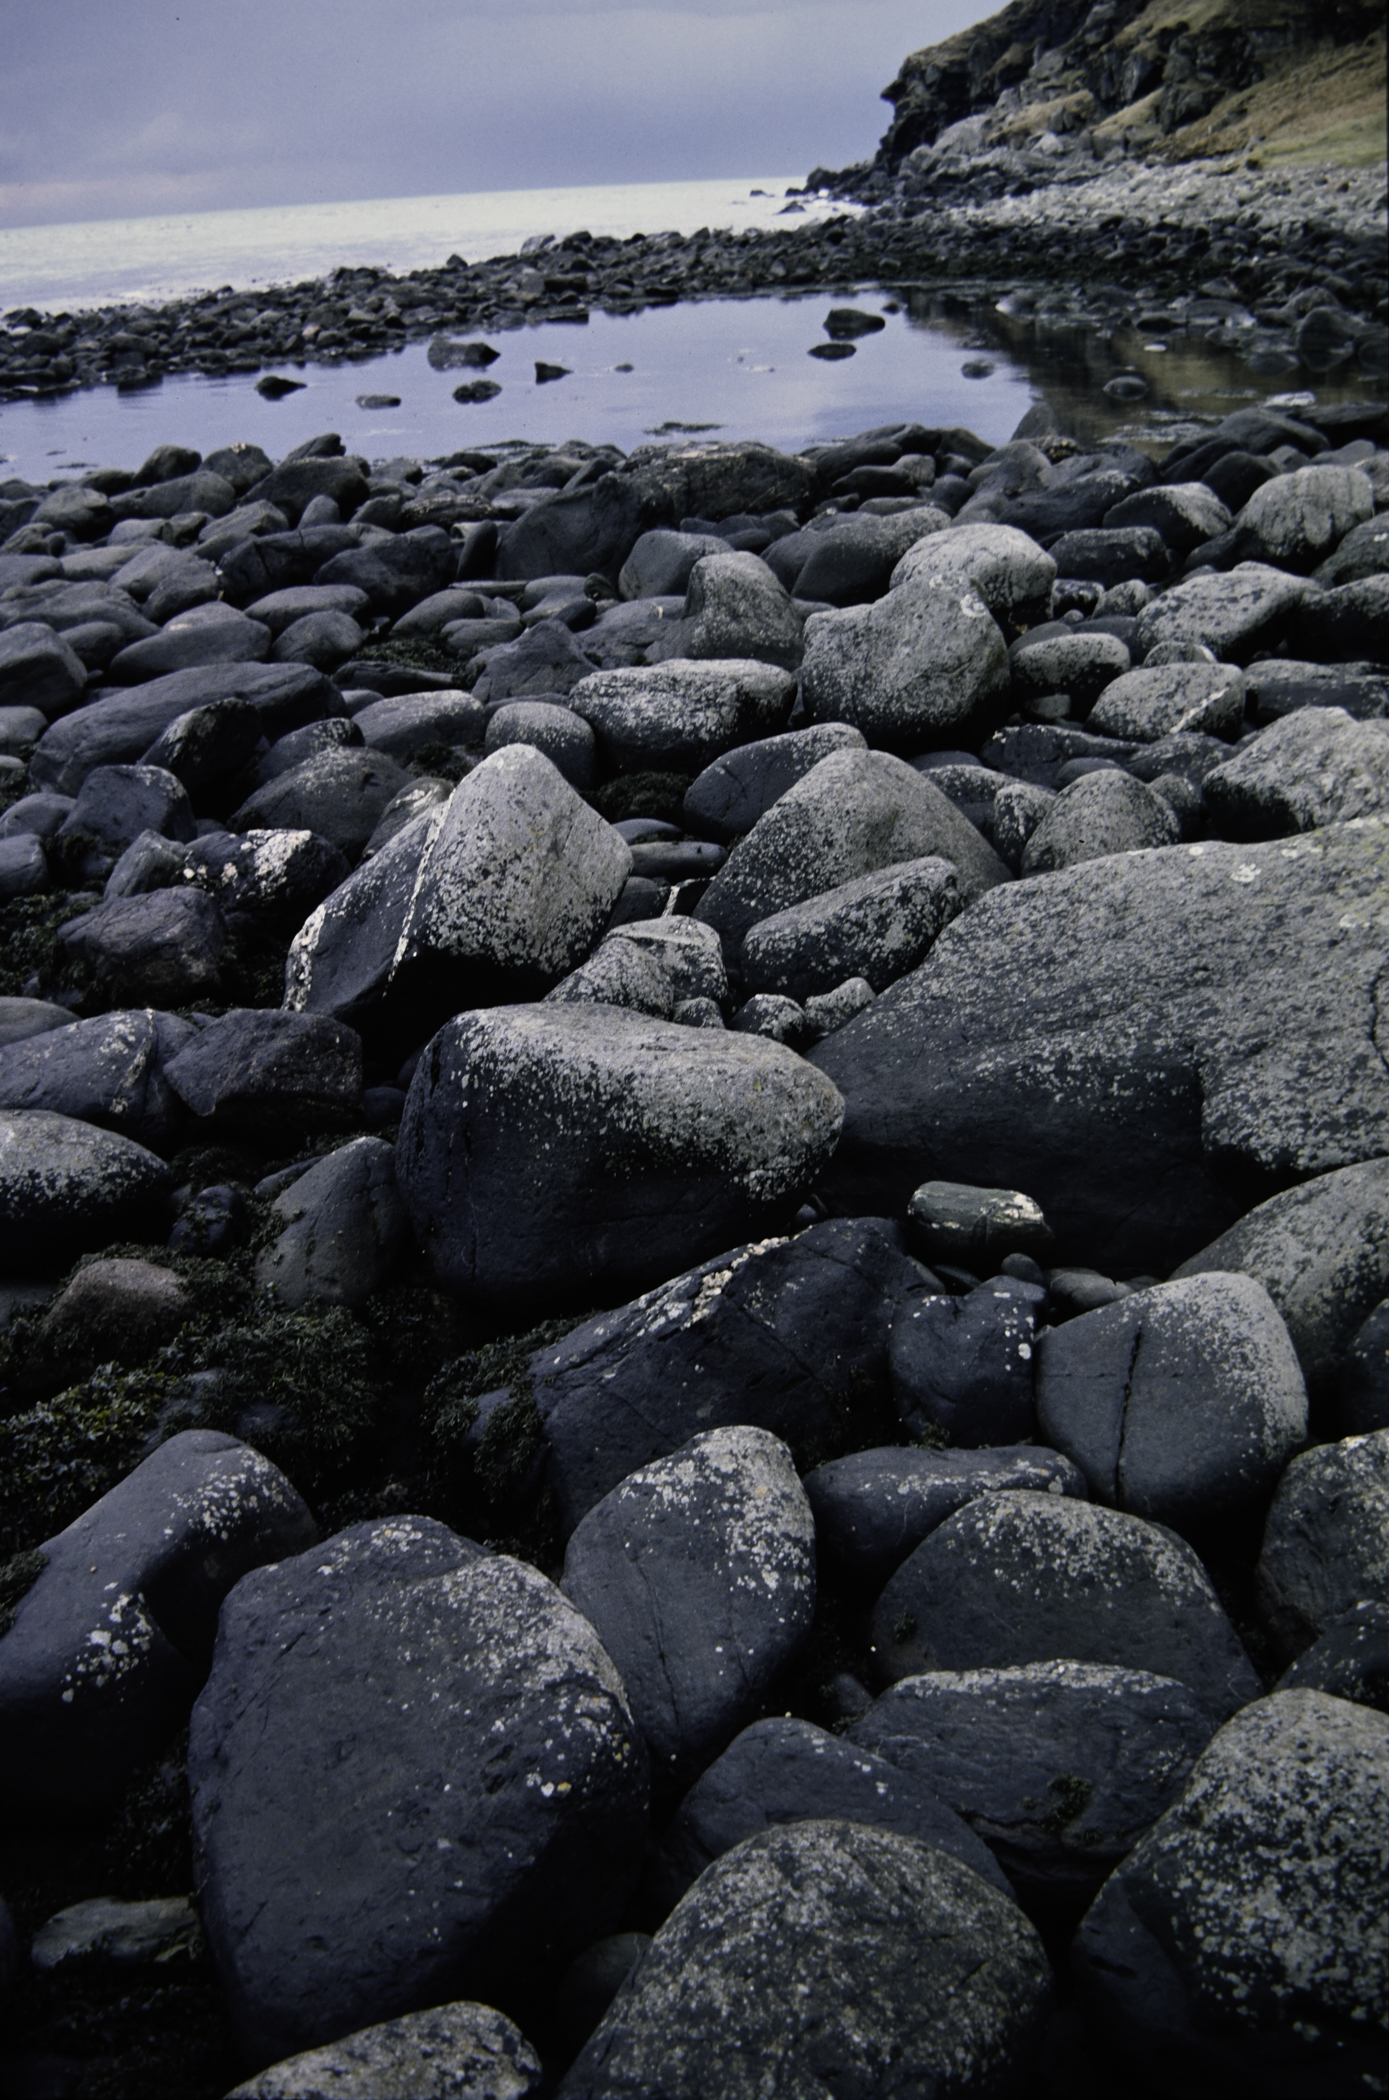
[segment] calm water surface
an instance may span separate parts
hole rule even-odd
[[[277,403],[257,395],[254,375],[174,375],[140,392],[103,387],[43,401],[0,404],[0,473],[42,482],[100,464],[135,468],[159,441],[210,449],[248,439],[275,456],[327,429],[367,458],[430,457],[517,440],[610,442],[623,449],[687,434],[761,439],[787,449],[903,420],[969,428],[992,444],[1007,440],[1032,402],[1045,397],[1063,429],[1089,441],[1122,434],[1156,452],[1238,407],[1311,389],[1320,402],[1363,399],[1383,390],[1355,370],[1319,379],[1255,373],[1237,348],[1179,329],[1141,332],[1018,315],[992,285],[883,290],[859,286],[853,301],[886,321],[841,363],[808,356],[841,292],[695,301],[618,316],[595,310],[585,324],[540,323],[492,333],[500,394],[487,403],[456,404],[451,393],[468,372],[432,370],[423,343],[365,360],[276,368],[303,388]],[[399,269],[513,251],[536,233],[662,231],[772,223],[784,209],[784,179],[508,192],[0,231],[0,303],[56,308],[169,296],[225,281],[240,286],[320,276],[340,263],[380,263]],[[1139,404],[1110,400],[1103,387],[1120,370],[1142,374],[1150,391]],[[537,361],[567,368],[561,380],[537,384]]]

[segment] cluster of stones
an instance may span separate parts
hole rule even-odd
[[[120,1421],[95,1409],[120,1369],[159,1381],[144,1446],[57,1530],[34,1511],[0,1577],[0,1778],[26,1833],[138,1826],[146,1777],[184,1727],[194,1881],[117,1901],[100,1871],[53,1915],[0,1914],[0,1997],[214,1972],[248,2095],[672,2095],[1017,2089],[1049,2063],[1078,2082],[1099,2049],[1175,2090],[1369,2091],[1389,2029],[1381,1886],[1389,1783],[1389,1097],[1375,999],[1389,961],[1389,429],[1374,408],[1240,413],[1159,464],[1128,447],[904,425],[786,456],[759,444],[535,450],[373,468],[326,435],[277,465],[248,445],[50,492],[0,555],[0,880],[14,937],[51,914],[51,955],[0,1004],[0,1216],[7,1285],[1,1435],[91,1476]],[[405,1280],[503,1333],[569,1315],[516,1347],[494,1389],[395,1386],[393,1407],[475,1471],[472,1529],[415,1511],[391,1477],[325,1525],[294,1474],[333,1404],[296,1426],[269,1395],[226,1404],[233,1359],[172,1375],[220,1261],[247,1263],[264,1308],[353,1324]]]

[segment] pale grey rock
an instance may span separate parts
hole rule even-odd
[[[956,526],[917,541],[900,560],[891,577],[892,588],[929,577],[969,586],[983,601],[1006,636],[1020,632],[1046,618],[1057,570],[1055,562],[1028,534],[1010,526],[980,523]]]
[[[1306,574],[1327,558],[1352,529],[1372,519],[1376,510],[1373,486],[1366,475],[1353,466],[1313,464],[1270,480],[1254,491],[1234,522],[1253,558]]]
[[[1012,694],[1016,704],[1027,704],[1048,694],[1065,693],[1071,698],[1076,714],[1086,714],[1113,682],[1129,671],[1131,659],[1127,643],[1111,633],[1069,627],[1062,621],[1054,629],[1049,625],[1016,641],[1009,652]]]
[[[1135,654],[1147,664],[1156,648],[1199,644],[1211,650],[1218,661],[1245,665],[1257,651],[1277,645],[1307,593],[1305,581],[1266,564],[1243,562],[1227,573],[1201,571],[1152,600],[1138,615],[1138,646]],[[1177,661],[1171,655],[1157,661]]]
[[[809,1637],[815,1606],[814,1522],[786,1445],[761,1427],[715,1428],[633,1473],[586,1513],[568,1540],[561,1588],[594,1627],[622,1677],[634,1719],[645,1737],[656,1770],[689,1781],[752,1719],[773,1682]]]
[[[1022,1187],[1040,1203],[1071,1259],[1123,1275],[1166,1274],[1234,1224],[1241,1205],[1226,1176],[1231,1168],[1290,1178],[1317,1175],[1389,1152],[1389,1083],[1375,1041],[1374,988],[1389,961],[1377,903],[1389,874],[1389,826],[1359,819],[1292,842],[1247,846],[1207,843],[1118,856],[991,893],[946,930],[925,962],[811,1055],[845,1095],[845,1130],[823,1188],[848,1214],[895,1212],[925,1177]]]
[[[257,789],[228,821],[235,830],[267,829],[307,830],[327,839],[351,859],[359,855],[391,800],[408,784],[408,775],[384,751],[339,747],[326,749]]]
[[[1297,1647],[1322,1634],[1330,1622],[1361,1601],[1389,1604],[1389,1430],[1381,1430],[1301,1452],[1287,1467],[1270,1507],[1256,1577],[1261,1606],[1286,1646]]]
[[[756,993],[746,1000],[729,1019],[727,1026],[737,1033],[757,1036],[798,1049],[804,1047],[809,1035],[807,1016],[799,1002],[782,994]]]
[[[671,982],[674,1000],[708,999],[719,1005],[726,1003],[729,993],[722,946],[713,928],[687,915],[673,915],[654,920],[630,922],[612,931],[603,946],[619,941],[630,943],[657,962]]]
[[[541,2061],[514,2023],[490,2007],[462,2000],[369,2027],[322,2047],[288,2058],[235,2087],[226,2100],[524,2100],[539,2090]]]
[[[397,1168],[417,1238],[445,1287],[509,1296],[544,1288],[611,1291],[640,1288],[750,1236],[796,1201],[828,1158],[838,1135],[842,1107],[835,1089],[783,1047],[713,1030],[684,1028],[605,1006],[545,1004],[460,1015],[441,1030],[413,1078],[398,1139]]]
[[[766,2094],[1002,2092],[1025,2075],[1049,2011],[1050,1975],[1041,1943],[1018,1907],[950,1854],[913,1838],[848,1822],[808,1821],[752,1836],[709,1866],[666,1922],[559,2088],[559,2100],[710,2100],[763,2100]]]
[[[485,750],[489,754],[510,744],[527,744],[541,751],[573,786],[581,790],[592,786],[598,774],[597,740],[590,724],[567,707],[539,700],[521,700],[504,703],[492,713],[486,727]]]
[[[566,976],[546,996],[546,1004],[592,1004],[615,1007],[668,1020],[673,1016],[676,1000],[673,982],[660,957],[630,942],[611,937],[603,942],[588,960]]]
[[[1176,554],[1185,554],[1211,538],[1230,530],[1231,513],[1206,483],[1198,481],[1152,486],[1124,498],[1104,515],[1105,529],[1148,526],[1157,530],[1168,547]]]
[[[1249,1507],[1266,1499],[1308,1432],[1305,1382],[1286,1328],[1263,1286],[1246,1276],[1208,1273],[1138,1291],[1118,1302],[1042,1331],[1036,1347],[1035,1388],[1038,1419],[1045,1441],[1077,1463],[1097,1500],[1179,1528]]]
[[[441,817],[424,854],[391,969],[394,978],[448,975],[462,985],[499,983],[511,991],[542,988],[572,969],[593,947],[630,873],[632,853],[620,835],[588,806],[542,753],[527,745],[510,745],[487,758],[461,781]]]
[[[674,658],[697,660],[754,660],[794,670],[803,656],[802,621],[785,586],[760,557],[748,551],[726,551],[701,557],[690,572],[683,615],[646,650],[651,664]]]
[[[696,563],[706,556],[722,556],[728,552],[727,542],[717,536],[658,529],[641,534],[617,576],[618,590],[623,601],[684,593]]]
[[[1056,799],[1052,790],[1026,780],[1004,780],[993,799],[993,846],[1005,865],[1015,874],[1019,871],[1027,844]]]
[[[1239,838],[1264,838],[1315,831],[1350,818],[1379,815],[1389,809],[1389,719],[1355,720],[1340,707],[1303,707],[1259,732],[1233,757],[1207,774],[1203,787],[1210,807],[1225,833]]]
[[[1003,711],[1010,685],[1005,640],[982,598],[970,586],[932,573],[907,578],[874,604],[812,615],[806,623],[802,691],[807,716],[812,723],[845,722],[876,743],[913,751],[993,726],[993,716]]]
[[[460,689],[383,698],[362,708],[353,718],[364,743],[404,764],[422,744],[441,742],[454,747],[480,743],[486,727],[486,713],[480,701]]]
[[[1235,666],[1190,664],[1140,668],[1126,672],[1107,685],[1085,722],[1089,731],[1143,743],[1156,743],[1173,732],[1200,733],[1233,738],[1243,724],[1247,680]]]
[[[921,961],[938,935],[963,908],[954,868],[948,861],[928,856],[858,877],[754,924],[743,938],[742,973],[749,992],[777,992],[804,1004],[810,997],[830,992],[850,978],[864,978],[873,992],[878,992]]]
[[[795,675],[775,666],[741,659],[696,663],[676,660],[666,664],[598,672],[579,681],[569,696],[574,713],[590,723],[606,756],[622,771],[659,770],[699,771],[733,746],[781,729],[795,699]]]
[[[311,1303],[355,1306],[384,1284],[401,1249],[407,1227],[405,1207],[395,1179],[394,1148],[377,1137],[359,1137],[311,1167],[273,1202],[270,1215],[282,1229],[256,1260],[256,1283],[274,1291],[278,1304],[294,1312]]]
[[[1020,861],[1023,876],[1043,875],[1118,854],[1177,844],[1181,828],[1169,804],[1151,788],[1120,771],[1104,771],[1084,775],[1060,792],[1029,837]]]
[[[0,632],[0,700],[5,706],[32,708],[50,722],[70,709],[83,694],[87,675],[86,666],[71,648],[47,623],[25,620]]]
[[[872,985],[863,976],[851,976],[825,993],[808,995],[804,1004],[807,1041],[817,1041],[845,1025],[872,1002],[876,994]]]
[[[1389,1292],[1389,1158],[1376,1158],[1320,1175],[1272,1197],[1250,1211],[1210,1245],[1184,1262],[1175,1273],[1179,1278],[1208,1271],[1243,1272],[1263,1284],[1285,1322],[1312,1393],[1324,1397],[1334,1385],[1347,1349],[1362,1323]]]
[[[937,856],[954,864],[960,893],[967,905],[1009,877],[1002,863],[975,828],[927,778],[887,752],[861,750],[836,753],[823,760],[775,802],[747,836],[736,844],[699,904],[695,916],[713,926],[733,953],[753,924],[855,878],[907,861]]]

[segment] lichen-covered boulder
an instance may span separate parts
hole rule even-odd
[[[243,1580],[224,1604],[210,1676],[194,1710],[188,1762],[201,1910],[244,2056],[255,2066],[466,1992],[486,2003],[516,1972],[549,1970],[616,1924],[639,1864],[646,1819],[646,1762],[617,1673],[590,1626],[535,1569],[472,1544],[426,1518],[359,1524],[321,1546]]]
[[[438,1278],[449,1288],[513,1298],[542,1289],[572,1293],[642,1287],[787,1215],[834,1148],[841,1112],[838,1094],[789,1050],[760,1038],[689,1028],[601,1005],[548,1003],[459,1015],[437,1034],[415,1072],[399,1132],[397,1169],[414,1231]]]
[[[948,1853],[895,1832],[831,1820],[803,1822],[748,1838],[707,1869],[656,1936],[559,2089],[560,2100],[709,2100],[761,2100],[765,2094],[1002,2093],[1026,2075],[1049,2010],[1050,1974],[1040,1941],[1018,1907]]]
[[[1222,1728],[1197,1762],[1178,1801],[1157,1821],[1106,1885],[1082,1925],[1071,1959],[1085,1999],[1109,2035],[1167,2089],[1276,2093],[1290,2100],[1347,2100],[1382,2083],[1389,2024],[1389,1942],[1384,1931],[1384,1851],[1389,1838],[1389,1717],[1316,1691],[1285,1691],[1254,1702]]]
[[[635,1721],[645,1737],[657,1774],[688,1781],[736,1734],[809,1635],[815,1607],[814,1525],[786,1445],[759,1428],[734,1427],[710,1430],[670,1455],[634,1472],[584,1516],[568,1541],[561,1587],[594,1626],[621,1673]]]

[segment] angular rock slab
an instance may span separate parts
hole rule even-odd
[[[177,1053],[192,1032],[190,1025],[152,1010],[119,1010],[82,1022],[75,1022],[0,1046],[0,1109],[47,1111],[110,1127],[144,1145],[161,1145],[176,1132],[183,1110],[162,1077],[161,1062]]]
[[[185,1716],[208,1656],[222,1599],[249,1569],[312,1545],[318,1527],[290,1482],[258,1452],[219,1431],[193,1430],[174,1436],[41,1550],[46,1565],[16,1607],[13,1627],[0,1638],[0,1782],[16,1813],[84,1815],[117,1799],[142,1763],[158,1754]]]
[[[306,919],[290,945],[286,963],[285,1006],[291,1011],[322,1014],[349,1022],[357,1022],[384,992],[424,857],[444,818],[438,807],[413,817],[345,880]]]
[[[167,1065],[164,1076],[172,1092],[196,1117],[234,1124],[288,1116],[304,1122],[340,1123],[359,1108],[362,1088],[362,1047],[353,1029],[326,1017],[268,1009],[232,1009],[198,1032]]]
[[[968,905],[1009,875],[1005,867],[967,818],[921,774],[885,752],[847,749],[824,758],[775,802],[747,836],[737,843],[697,907],[697,917],[714,927],[734,954],[751,925],[851,880],[902,862],[937,856],[954,864],[960,893]]]
[[[1331,1388],[1360,1325],[1389,1292],[1389,1159],[1376,1158],[1314,1178],[1271,1198],[1251,1210],[1218,1239],[1181,1265],[1177,1278],[1211,1271],[1244,1272],[1264,1286],[1285,1322],[1312,1393],[1323,1394]]]
[[[662,1928],[559,2088],[559,2100],[765,2100],[766,2095],[1002,2093],[1026,2074],[1049,2010],[1049,1972],[1041,1943],[1017,1906],[948,1854],[913,1838],[833,1820],[804,1822],[749,1838],[711,1865]]]
[[[495,752],[460,782],[426,848],[399,939],[393,977],[435,978],[443,974],[484,996],[538,990],[577,965],[595,944],[631,871],[631,853],[625,841],[592,810],[538,750],[518,743]]]
[[[358,1524],[321,1547],[243,1581],[224,1605],[211,1675],[194,1711],[189,1756],[198,1881],[203,1918],[244,2055],[256,2066],[463,1992],[487,2000],[516,1970],[542,1971],[614,1926],[637,1867],[646,1822],[646,1762],[616,1671],[588,1624],[535,1569],[483,1550],[425,1518]]]
[[[928,1177],[1023,1187],[1040,1205],[1070,1255],[1112,1274],[1163,1274],[1233,1223],[1244,1206],[1231,1171],[1293,1179],[1389,1152],[1389,1081],[1375,1039],[1374,988],[1389,959],[1389,935],[1377,903],[1389,873],[1389,826],[1367,819],[1285,844],[1182,846],[1098,862],[990,893],[945,931],[925,963],[812,1053],[846,1098],[845,1133],[826,1184],[837,1209],[893,1212]]]
[[[236,2087],[226,2100],[524,2100],[540,2088],[541,2062],[514,2024],[492,2008],[463,2000],[363,2029],[321,2049],[307,2051],[278,2063]]]
[[[1024,1444],[976,1450],[935,1450],[890,1446],[858,1452],[820,1465],[806,1475],[803,1483],[815,1517],[818,1543],[845,1566],[882,1582],[930,1532],[961,1508],[983,1495],[1018,1489],[1087,1498],[1085,1478],[1068,1458],[1035,1445]]]
[[[1303,707],[1265,729],[1235,756],[1208,772],[1202,788],[1222,832],[1233,838],[1267,838],[1318,830],[1351,818],[1381,815],[1389,808],[1389,721],[1355,721],[1343,708]]]
[[[1072,1957],[1083,1995],[1111,2036],[1169,2090],[1277,2094],[1281,2100],[1349,2100],[1382,2084],[1389,2015],[1389,1940],[1384,1933],[1383,1866],[1389,1781],[1389,1717],[1314,1691],[1287,1691],[1257,1701],[1222,1728],[1197,1763],[1178,1802],[1161,1817],[1106,1886],[1082,1925]]]
[[[445,1287],[510,1296],[545,1288],[573,1293],[638,1287],[749,1236],[749,1228],[784,1215],[826,1162],[838,1136],[842,1107],[835,1089],[783,1046],[758,1038],[686,1028],[604,1006],[545,1004],[460,1015],[440,1030],[417,1067],[400,1127],[396,1167],[416,1237]]]
[[[839,1445],[862,1395],[886,1395],[888,1334],[897,1309],[930,1285],[925,1272],[903,1252],[896,1228],[887,1220],[827,1220],[794,1237],[734,1248],[652,1290],[636,1301],[584,1323],[553,1347],[534,1354],[528,1367],[548,1449],[547,1480],[566,1530],[633,1471],[679,1448],[703,1428],[754,1423],[790,1444],[801,1466]]]
[[[963,907],[953,866],[950,862],[929,855],[857,878],[755,924],[744,938],[742,954],[745,988],[750,992],[777,992],[803,1003],[807,997],[827,992],[852,976],[862,976],[876,993],[920,962],[937,936]]]
[[[809,1635],[815,1608],[814,1523],[786,1446],[758,1427],[716,1428],[630,1476],[586,1514],[568,1541],[561,1587],[594,1626],[621,1674],[634,1719],[645,1737],[656,1774],[689,1781],[747,1721]]]
[[[1213,1718],[1186,1685],[1147,1671],[1055,1660],[1020,1667],[920,1674],[892,1686],[852,1728],[851,1741],[932,1789],[990,1847],[1016,1887],[1033,1896],[1091,1892],[1175,1798],[1213,1732]]]
[[[1333,1620],[1361,1601],[1389,1604],[1389,1429],[1305,1450],[1288,1465],[1270,1507],[1256,1578],[1260,1604],[1280,1637],[1291,1647],[1321,1635]]]
[[[128,1138],[48,1110],[0,1111],[0,1237],[16,1265],[63,1257],[125,1237],[136,1237],[158,1217],[170,1187],[170,1170],[159,1157]]]
[[[763,1719],[746,1728],[690,1789],[662,1841],[655,1880],[663,1906],[671,1909],[712,1861],[761,1831],[808,1820],[847,1821],[896,1832],[946,1851],[1007,1895],[1012,1891],[988,1848],[928,1785],[880,1756],[799,1718],[787,1716]]]
[[[1043,1332],[1036,1355],[1036,1401],[1042,1436],[1079,1465],[1098,1501],[1180,1529],[1245,1509],[1269,1496],[1307,1432],[1306,1386],[1286,1328],[1264,1287],[1247,1276],[1207,1274],[1145,1290]]]
[[[1221,1719],[1260,1694],[1260,1683],[1196,1555],[1175,1534],[1140,1519],[1051,1493],[1007,1490],[968,1504],[929,1535],[889,1581],[873,1611],[872,1628],[878,1669],[892,1682],[925,1670],[974,1670],[1064,1659],[1145,1670],[1183,1682]]]
[[[665,768],[697,773],[735,745],[766,736],[782,727],[794,701],[795,674],[751,659],[731,658],[719,661],[685,661],[599,672],[582,679],[572,690],[569,701],[575,713],[591,725],[606,756],[623,772]]]
[[[1307,593],[1305,582],[1277,568],[1244,561],[1224,575],[1202,570],[1149,602],[1138,615],[1137,658],[1146,658],[1159,645],[1197,643],[1209,648],[1221,663],[1247,664],[1256,652],[1273,647],[1283,636]]]

